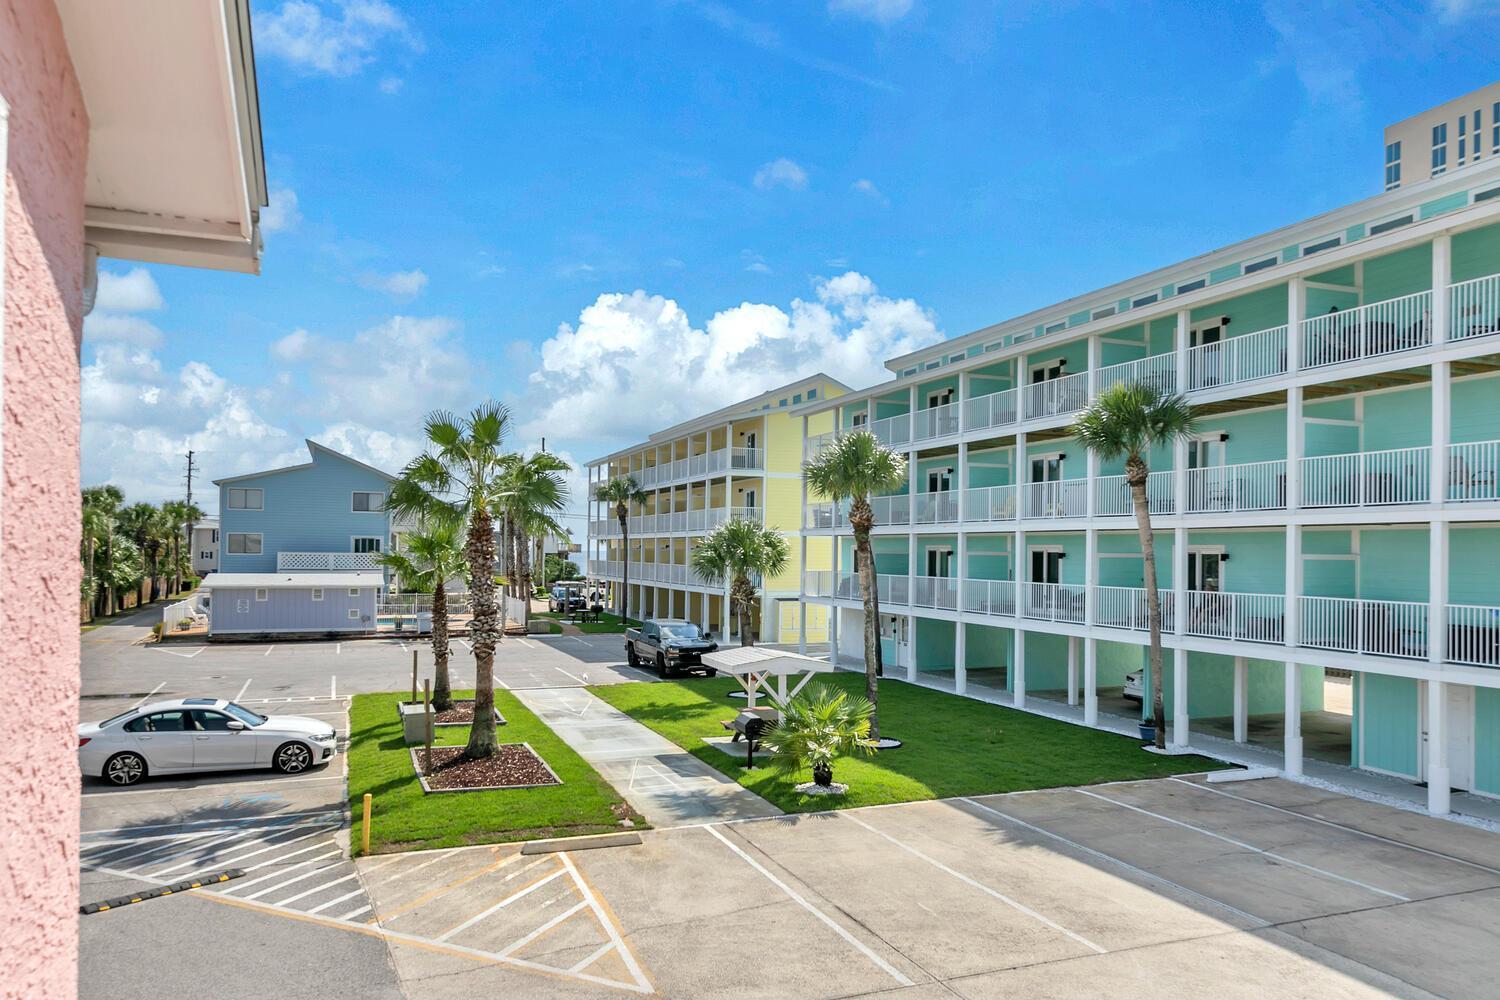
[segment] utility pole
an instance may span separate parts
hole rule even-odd
[[[197,467],[195,460],[195,452],[190,448],[186,454],[186,502],[190,512],[193,508],[193,477]],[[187,534],[186,542],[189,552],[189,570],[192,570],[194,548],[195,544],[195,520],[190,513],[186,528]]]

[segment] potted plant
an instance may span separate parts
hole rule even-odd
[[[870,725],[874,707],[866,698],[823,685],[816,685],[809,691],[790,701],[783,710],[781,720],[769,729],[762,742],[771,751],[773,764],[787,774],[811,769],[813,780],[810,784],[798,784],[796,790],[805,794],[842,794],[848,787],[833,782],[833,764],[837,758],[856,752],[871,754]]]
[[[1149,718],[1139,722],[1139,734],[1142,741],[1153,744],[1156,742],[1156,722],[1154,718]]]
[[[177,626],[178,630],[186,631],[192,627],[194,619],[185,617],[180,619]]]

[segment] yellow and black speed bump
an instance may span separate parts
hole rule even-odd
[[[224,882],[243,876],[246,872],[241,869],[231,869],[192,879],[94,903],[85,904],[80,907],[80,913],[91,914],[122,907],[127,905]]]

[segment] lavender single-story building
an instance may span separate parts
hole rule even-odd
[[[385,583],[381,570],[339,572],[215,573],[205,578],[200,588],[209,592],[209,637],[306,634],[311,635],[373,632],[376,627],[377,605]]]

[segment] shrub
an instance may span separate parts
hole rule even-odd
[[[781,771],[792,772],[811,767],[815,785],[826,787],[832,784],[832,764],[837,758],[857,752],[874,753],[869,741],[870,721],[875,708],[866,698],[820,684],[791,701],[783,711],[784,719],[767,733],[763,741],[772,750],[773,762]]]

